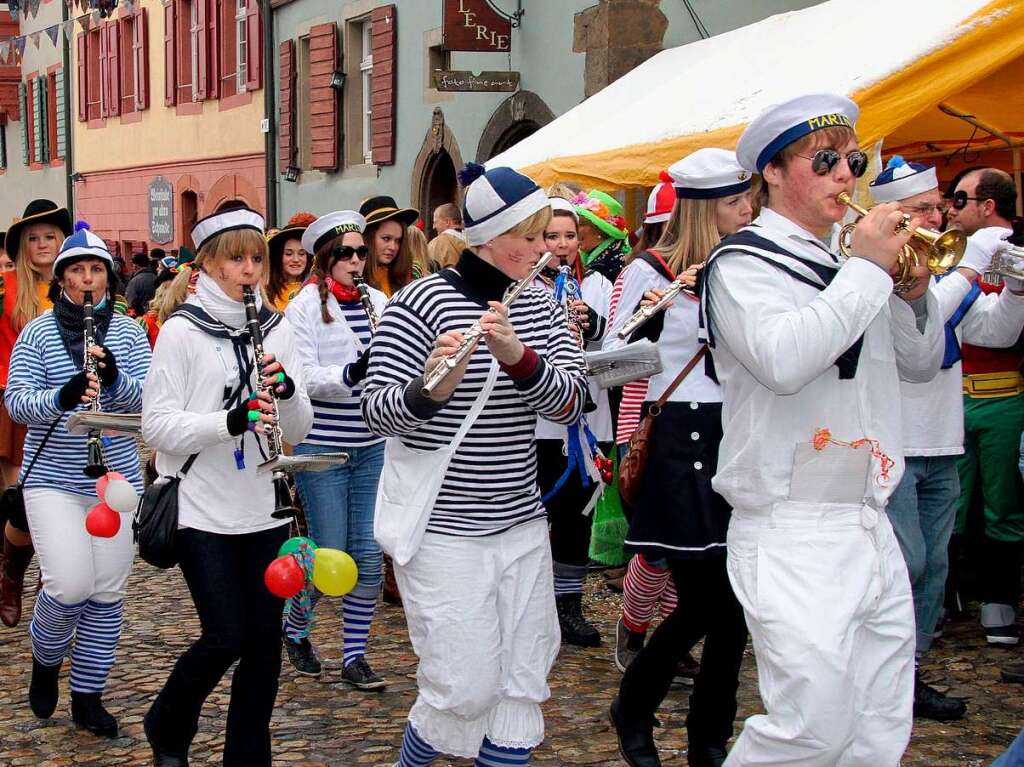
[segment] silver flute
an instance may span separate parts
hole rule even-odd
[[[424,377],[424,382],[421,388],[421,394],[427,396],[474,350],[476,343],[483,335],[482,323],[478,321],[463,335],[463,340],[456,352],[440,360]],[[520,281],[510,286],[506,291],[502,301],[502,307],[509,308],[519,295],[532,284],[551,258],[551,253],[547,251],[532,268],[530,273]],[[491,308],[488,313],[495,313],[495,309]]]
[[[359,293],[360,301],[367,315],[371,335],[375,334],[379,322],[379,318],[373,305],[368,287],[362,275],[357,274],[353,274],[352,277],[354,285]]]
[[[666,309],[673,299],[681,292],[696,296],[693,290],[685,286],[682,275],[667,286],[661,298],[653,304],[640,307],[617,333],[618,339],[626,339],[653,317]]]

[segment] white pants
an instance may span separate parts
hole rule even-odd
[[[85,518],[88,511],[99,499],[51,489],[27,488],[24,492],[26,513],[32,539],[38,558],[44,591],[63,605],[74,605],[89,599],[108,604],[123,599],[134,556],[134,547],[131,526],[131,515],[121,515],[121,527],[113,538],[92,537],[85,529]]]
[[[544,724],[540,705],[551,695],[546,679],[560,648],[560,634],[552,584],[552,561],[546,520],[538,520],[483,539],[425,534],[421,548],[405,566],[394,565],[413,647],[420,661],[417,674],[419,693],[408,718],[420,736],[437,751],[462,757],[476,757],[485,734],[498,747],[534,748],[544,739]]]
[[[896,767],[908,743],[912,724],[915,620],[909,578],[899,546],[886,515],[868,507],[787,502],[757,514],[734,510],[728,534],[728,571],[736,596],[743,606],[757,661],[761,695],[767,714],[749,717],[726,762],[727,767]]]

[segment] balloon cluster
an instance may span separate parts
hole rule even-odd
[[[96,481],[96,493],[100,501],[88,511],[85,521],[86,531],[94,537],[111,538],[117,534],[121,526],[121,514],[134,513],[139,501],[137,493],[131,483],[119,472],[110,471]]]
[[[309,537],[294,537],[287,540],[280,548],[278,557],[269,564],[264,575],[264,582],[270,592],[283,599],[295,598],[310,583],[327,596],[344,596],[354,588],[358,574],[357,566],[351,556],[345,552],[335,549],[320,547]]]

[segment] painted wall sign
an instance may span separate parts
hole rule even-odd
[[[513,92],[518,90],[520,79],[520,72],[507,72],[498,71],[474,73],[470,71],[438,71],[432,73],[434,88],[439,91],[492,92]]]
[[[443,0],[443,48],[452,51],[504,52],[510,51],[512,20],[498,11],[486,0]]]
[[[150,240],[158,244],[165,244],[171,242],[174,236],[173,215],[173,186],[161,176],[157,176],[148,186],[149,236]]]

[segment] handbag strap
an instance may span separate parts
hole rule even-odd
[[[669,398],[707,352],[707,346],[702,344],[700,348],[687,364],[676,377],[656,402],[654,406],[651,410],[657,409],[656,415],[669,399]]]
[[[469,413],[450,444],[452,452],[456,451],[469,430],[480,414],[495,385],[499,368],[498,360],[493,357],[488,376]]]
[[[59,423],[62,419],[61,415],[50,424],[28,466],[23,474],[19,483],[19,487],[23,487],[45,446]]]

